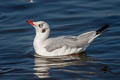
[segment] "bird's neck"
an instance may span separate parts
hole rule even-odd
[[[34,39],[34,43],[38,44],[42,43],[48,38],[49,34],[50,33],[39,33],[37,31]]]
[[[41,46],[48,37],[49,35],[50,34],[46,35],[48,34],[43,34],[41,35],[40,33],[36,33],[33,44],[34,48],[36,52],[39,52],[39,50],[41,47]]]
[[[34,40],[34,45],[39,45],[43,43],[44,41],[48,39],[49,35],[49,33],[50,31],[45,32],[47,33],[41,33],[36,31],[36,34]]]

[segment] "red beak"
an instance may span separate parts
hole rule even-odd
[[[25,22],[27,22],[33,26],[35,25],[35,23],[34,25],[32,20],[28,20]]]

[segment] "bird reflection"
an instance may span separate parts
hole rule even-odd
[[[67,66],[76,65],[80,64],[78,65],[82,65],[86,64],[84,62],[88,61],[92,61],[93,60],[89,57],[87,55],[85,52],[82,52],[82,53],[75,55],[62,56],[58,57],[44,57],[36,55],[35,56],[35,61],[34,59],[35,63],[35,64],[34,68],[35,72],[34,74],[38,76],[40,78],[46,78],[50,77],[49,74],[50,76],[49,69],[52,68],[61,68]]]
[[[100,71],[104,72],[105,73],[109,72],[112,73],[113,73],[109,67],[108,65],[104,65],[101,69],[100,67]]]

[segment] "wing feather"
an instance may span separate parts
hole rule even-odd
[[[89,44],[88,41],[92,39],[94,36],[95,38],[96,32],[94,31],[90,31],[92,32],[89,32],[82,34],[78,36],[63,36],[54,38],[50,38],[49,40],[49,44],[45,46],[46,50],[50,52],[56,49],[61,48],[64,46],[64,47],[69,48],[67,47],[74,48],[78,48],[83,47]]]

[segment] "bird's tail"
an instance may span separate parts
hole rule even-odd
[[[99,29],[97,30],[96,31],[96,35],[93,36],[95,37],[91,37],[93,38],[89,40],[88,43],[90,43],[102,33],[105,29],[109,27],[109,25],[107,24],[105,25]]]
[[[101,34],[104,30],[108,28],[110,26],[107,24],[105,25],[99,29],[97,30],[96,31],[96,35]]]

